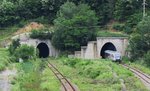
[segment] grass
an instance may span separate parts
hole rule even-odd
[[[9,59],[8,54],[9,56],[8,50],[3,48],[0,48],[0,71],[4,70],[9,63]]]
[[[5,44],[6,43],[10,41],[12,36],[14,35],[12,34],[18,30],[18,27],[16,26],[11,26],[13,27],[1,28],[0,29],[0,47],[3,47]]]
[[[98,31],[97,33],[97,37],[127,37],[129,36],[120,32],[116,32],[104,31]]]
[[[43,91],[59,91],[61,86],[59,81],[54,75],[52,72],[51,70],[50,72],[50,69],[46,67],[43,72],[42,75],[43,75],[41,79],[42,79],[42,81],[40,85],[42,90]]]
[[[15,26],[11,26],[13,27],[4,28],[0,29],[0,33],[1,37],[0,35],[0,41],[1,41],[8,38],[9,37],[15,32],[17,31],[19,27]]]
[[[133,73],[119,65],[116,64],[110,61],[104,60],[96,60],[92,61],[90,60],[72,59],[60,58],[62,59],[49,59],[49,61],[56,65],[59,70],[68,78],[74,83],[76,84],[81,91],[120,91],[122,87],[121,82],[120,84],[120,79],[123,79],[125,84],[128,91],[147,91],[145,87],[140,80],[137,79],[133,74]],[[116,73],[117,76],[113,75]]]
[[[138,69],[143,72],[149,75],[150,75],[150,67],[149,67],[143,63],[135,62],[133,63],[129,63],[130,65],[131,66]]]
[[[59,81],[50,70],[48,67],[44,67],[45,63],[44,65],[45,62],[43,62],[39,59],[36,60],[36,61],[31,60],[27,62],[22,63],[18,63],[17,66],[18,72],[18,76],[13,79],[15,80],[12,80],[13,85],[11,91],[59,91],[61,86],[60,85]]]

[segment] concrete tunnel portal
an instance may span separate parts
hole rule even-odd
[[[37,55],[41,58],[47,58],[49,55],[49,48],[47,44],[45,43],[40,43],[37,45],[38,53]]]
[[[102,48],[100,52],[101,57],[104,58],[105,58],[105,51],[108,50],[117,51],[115,46],[110,42],[106,43],[105,43]]]

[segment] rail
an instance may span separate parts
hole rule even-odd
[[[76,89],[74,87],[62,73],[60,72],[59,71],[54,65],[49,62],[47,62],[48,64],[48,66],[55,75],[62,85],[65,91],[76,91]]]

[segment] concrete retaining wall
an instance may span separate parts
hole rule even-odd
[[[107,43],[111,43],[115,46],[117,51],[121,53],[122,56],[124,56],[126,51],[126,49],[128,45],[128,38],[126,37],[97,37],[97,41],[89,41],[87,45],[88,46],[81,46],[81,57],[79,58],[88,59],[94,59],[101,58],[101,53],[100,55],[103,46]],[[77,55],[77,53],[74,54]]]
[[[49,40],[45,40],[33,39],[29,37],[29,33],[23,33],[25,34],[21,34],[14,37],[11,39],[20,39],[20,44],[26,44],[30,46],[34,46],[36,49],[37,47],[40,43],[44,43],[47,44],[47,45],[49,49],[49,56],[53,56],[54,57],[58,56],[59,52],[59,51],[55,49],[52,45],[51,41]]]

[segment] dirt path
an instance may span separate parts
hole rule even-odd
[[[0,73],[0,91],[10,91],[11,84],[10,83],[10,76],[16,75],[16,70],[6,70],[1,72]]]

